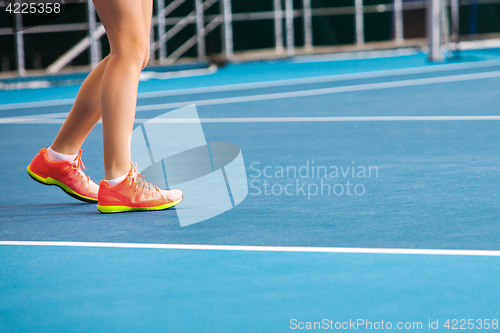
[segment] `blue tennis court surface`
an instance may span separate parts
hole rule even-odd
[[[429,330],[429,323],[437,320],[441,331],[447,319],[498,320],[500,257],[500,107],[500,50],[464,51],[462,60],[440,64],[427,64],[423,53],[411,52],[347,58],[312,57],[269,63],[234,64],[198,76],[141,82],[136,124],[188,104],[196,104],[207,142],[234,142],[241,147],[249,185],[249,196],[232,210],[203,222],[181,228],[176,214],[183,204],[169,211],[102,215],[94,205],[77,202],[57,188],[45,187],[30,180],[25,168],[40,148],[50,146],[79,88],[74,86],[0,92],[0,151],[2,156],[0,230],[0,331],[72,331],[277,332],[293,330],[292,320],[303,323],[330,320],[332,324],[359,320],[390,323],[395,330],[398,323],[421,322],[423,331]],[[103,178],[101,125],[97,125],[82,148],[86,174],[96,181]],[[133,244],[154,244],[149,248],[138,248]],[[107,245],[85,246],[86,242],[99,242]],[[392,249],[386,253],[377,253],[376,249]]]

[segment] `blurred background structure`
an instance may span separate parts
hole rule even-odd
[[[219,63],[289,57],[295,55],[414,47],[429,48],[429,59],[440,60],[447,56],[456,56],[460,49],[500,47],[500,0],[271,0],[154,0],[150,66],[181,64]],[[109,45],[105,33],[91,1],[81,0],[65,0],[63,7],[72,8],[56,19],[31,28],[23,26],[23,14],[16,14],[13,28],[6,16],[1,16],[0,37],[0,65],[2,78],[11,77],[54,74],[68,72],[86,72],[109,52]],[[11,1],[0,1],[1,15],[6,15],[5,10]]]

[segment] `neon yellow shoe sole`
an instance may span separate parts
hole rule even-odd
[[[50,186],[54,185],[59,187],[65,192],[69,195],[78,200],[83,201],[89,203],[97,203],[97,200],[89,197],[83,196],[70,189],[70,188],[63,183],[57,180],[50,177],[44,178],[37,175],[33,172],[30,169],[28,165],[27,170],[27,171],[31,178],[36,181],[44,185],[48,185]]]
[[[179,199],[179,200],[171,202],[167,204],[157,206],[147,207],[141,207],[119,206],[105,206],[97,205],[97,209],[102,213],[118,213],[122,212],[141,211],[154,211],[165,210],[170,208],[180,203],[183,199]]]

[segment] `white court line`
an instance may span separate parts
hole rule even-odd
[[[23,246],[50,246],[73,247],[123,248],[148,249],[167,249],[190,250],[208,250],[231,251],[246,251],[269,252],[295,252],[318,253],[348,253],[371,254],[391,254],[426,255],[465,256],[487,256],[500,257],[500,251],[494,250],[466,250],[444,249],[413,249],[391,248],[373,248],[341,247],[316,247],[282,246],[255,246],[233,245],[211,245],[189,244],[163,244],[141,243],[120,243],[98,242],[76,242],[54,241],[0,241],[0,245]]]
[[[500,60],[487,60],[470,63],[451,64],[426,66],[402,69],[387,70],[359,73],[344,74],[304,78],[268,81],[237,84],[216,86],[172,90],[138,93],[138,99],[167,96],[173,96],[217,92],[232,91],[259,88],[275,87],[306,84],[332,82],[344,80],[355,79],[373,78],[412,74],[440,72],[446,71],[466,69],[480,68],[500,65]],[[70,105],[74,104],[74,99],[63,99],[59,100],[7,104],[0,105],[0,110],[9,110],[51,106]]]
[[[28,102],[20,103],[4,104],[0,105],[0,110],[9,110],[30,108],[41,107],[54,106],[67,105],[71,105],[73,104],[75,99],[61,99],[57,100],[50,100],[46,101]]]
[[[256,117],[250,118],[246,117],[236,118],[202,118],[196,119],[188,118],[166,119],[143,119],[139,118],[135,119],[135,124],[147,122],[152,123],[217,123],[268,123],[291,122],[381,122],[404,121],[484,121],[491,120],[496,121],[500,120],[500,115],[491,115],[489,116],[366,116],[334,117]],[[9,118],[0,119],[0,124],[62,124],[65,119],[45,119],[41,118],[37,119],[26,118],[21,120],[15,119],[9,122]]]
[[[189,118],[167,119],[136,119],[135,122],[140,123],[146,122],[151,123],[195,123],[199,122],[204,123],[262,123],[285,122],[357,122],[410,121],[467,121],[490,120],[500,120],[500,115],[494,115],[492,116],[364,116],[342,117],[274,117],[232,118],[205,118],[195,119]]]
[[[336,87],[315,89],[286,92],[243,96],[192,101],[157,104],[138,106],[136,111],[147,111],[178,108],[194,104],[197,106],[218,105],[248,102],[283,99],[314,96],[340,93],[395,88],[454,82],[494,78],[500,77],[500,71],[454,75],[437,77],[405,80],[376,83],[352,85]]]
[[[0,124],[4,124],[27,123],[45,123],[51,119],[64,117],[64,118],[70,113],[68,112],[64,112],[60,113],[54,113],[48,114],[32,115],[26,116],[10,117],[0,118]]]
[[[204,68],[184,70],[164,72],[146,71],[141,72],[140,77],[140,81],[146,81],[152,79],[169,79],[187,77],[191,77],[209,75],[217,72],[218,68],[217,66],[212,64],[209,68]]]

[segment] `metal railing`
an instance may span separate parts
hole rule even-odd
[[[500,3],[500,0],[461,0],[427,0],[413,1],[393,0],[391,4],[364,5],[362,0],[353,0],[353,6],[324,8],[311,8],[311,0],[302,0],[302,8],[293,8],[293,0],[268,0],[273,2],[273,11],[243,13],[233,13],[230,0],[194,0],[194,10],[182,17],[169,17],[172,13],[188,0],[170,0],[169,4],[165,6],[165,0],[154,0],[157,15],[152,18],[151,59],[160,64],[171,64],[179,59],[196,45],[198,60],[206,60],[206,35],[222,24],[221,34],[222,56],[228,61],[232,61],[235,55],[233,44],[233,22],[263,20],[274,20],[274,32],[275,52],[277,56],[294,56],[298,47],[295,42],[294,19],[303,18],[304,53],[314,53],[312,21],[314,17],[352,14],[355,19],[355,45],[362,48],[365,44],[364,14],[371,13],[392,12],[392,23],[394,28],[393,41],[395,46],[405,45],[404,30],[404,11],[419,9],[426,9],[428,14],[428,37],[431,60],[439,60],[442,56],[442,46],[447,38],[443,38],[444,6],[451,9],[451,41],[457,42],[459,38],[459,7],[469,5],[473,1],[478,4]],[[88,35],[77,43],[45,69],[47,73],[57,73],[85,50],[90,49],[90,63],[92,67],[96,66],[102,57],[99,39],[105,34],[104,26],[97,22],[95,9],[91,1],[87,1],[87,23],[37,26],[23,31],[21,14],[16,15],[15,28],[0,28],[0,35],[15,34],[18,75],[25,76],[24,34],[28,34],[70,31],[88,31]],[[167,42],[188,26],[195,25],[196,33],[176,49],[167,51]],[[211,15],[204,14],[212,7],[219,2],[219,13]],[[0,1],[0,7],[6,4]]]

